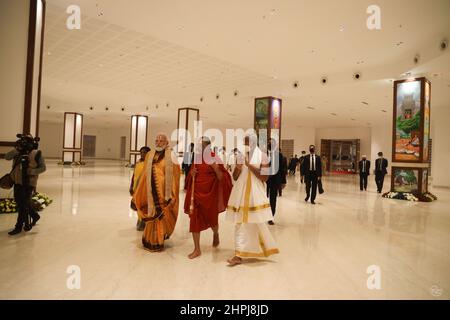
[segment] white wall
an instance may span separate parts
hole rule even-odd
[[[450,169],[449,171],[450,163],[450,128],[449,124],[450,118],[450,107],[437,107],[431,109],[431,137],[433,141],[432,149],[432,177],[433,175],[432,184],[434,186],[441,186],[450,187]]]
[[[351,127],[347,128],[317,128],[315,135],[315,141],[316,149],[320,155],[321,139],[360,139],[361,155],[365,154],[369,157],[371,153],[371,129],[368,127]]]
[[[42,151],[45,158],[56,158],[60,159],[62,155],[63,137],[63,123],[55,123],[41,122],[39,126],[40,148]]]
[[[293,125],[286,125],[288,126],[283,126],[281,134],[282,134],[282,139],[294,139],[294,154],[301,155],[302,150],[309,152],[309,145],[315,144],[316,129],[312,127],[300,127]]]
[[[373,166],[375,160],[378,156],[378,152],[383,152],[383,157],[389,160],[388,175],[391,171],[392,147],[392,118],[390,121],[384,125],[371,128],[371,149],[370,156],[372,160]]]
[[[120,159],[120,136],[126,136],[126,159],[128,159],[129,149],[129,137],[130,133],[129,128],[117,127],[101,127],[94,124],[86,125],[86,121],[83,130],[83,135],[92,135],[96,136],[96,158],[107,159]],[[40,136],[41,140],[40,144],[40,148],[46,158],[61,158],[63,134],[63,123],[56,123],[40,122]]]

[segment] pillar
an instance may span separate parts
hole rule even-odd
[[[268,140],[272,138],[276,139],[279,146],[281,139],[281,132],[282,110],[282,99],[277,98],[270,96],[266,97],[255,98],[254,112],[254,128],[259,139],[259,144],[262,149],[266,150]]]
[[[194,139],[199,138],[199,127],[195,125],[195,121],[199,121],[200,117],[199,109],[187,107],[178,109],[177,124],[177,150],[175,150],[180,157],[182,157],[184,153],[189,151],[189,146],[191,142],[195,143]]]
[[[83,115],[75,112],[65,112],[64,117],[63,145],[62,158],[62,162],[65,164],[70,164],[74,163],[81,164],[82,144],[83,120]]]
[[[15,145],[16,133],[30,133],[37,137],[39,133],[39,117],[41,82],[42,58],[45,10],[45,0],[15,0],[13,1],[0,1],[0,39],[1,43],[0,58],[0,159]],[[0,160],[0,172],[4,173],[11,169],[11,163],[4,160]],[[5,190],[1,190],[0,196],[1,198]]]
[[[138,161],[140,157],[140,153],[139,151],[142,147],[147,146],[148,116],[138,115],[134,115],[131,117],[130,140],[130,155],[129,161],[132,166]]]
[[[383,195],[384,197],[397,199],[428,202],[438,199],[428,191],[429,158],[431,99],[431,82],[424,77],[394,81],[394,90],[393,123],[392,152],[392,160],[391,191]]]

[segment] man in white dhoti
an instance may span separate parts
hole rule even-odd
[[[246,136],[244,139],[245,151],[243,155],[244,159],[239,159],[237,164],[233,172],[233,179],[235,180],[228,204],[226,219],[235,222],[235,256],[227,261],[231,265],[242,264],[242,258],[251,258],[266,257],[279,252],[275,242],[270,232],[266,223],[273,219],[270,204],[266,195],[266,188],[264,183],[268,178],[268,160],[266,155],[256,145],[257,136]]]

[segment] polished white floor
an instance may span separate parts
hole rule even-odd
[[[270,228],[278,243],[281,253],[266,260],[261,260],[230,268],[224,261],[233,254],[233,226],[220,219],[221,246],[217,249],[211,248],[212,234],[206,231],[202,236],[203,256],[192,261],[186,257],[192,248],[192,241],[188,229],[188,218],[181,210],[175,231],[164,252],[151,253],[141,248],[141,233],[135,230],[136,216],[130,211],[128,190],[130,171],[118,162],[98,161],[82,168],[64,168],[49,160],[49,170],[41,177],[39,190],[53,197],[54,203],[41,213],[42,219],[31,232],[12,237],[6,234],[15,223],[16,215],[0,215],[0,299],[450,299],[450,189],[433,189],[439,200],[432,203],[415,203],[381,198],[376,192],[372,176],[368,192],[360,192],[356,177],[344,176],[324,177],[325,194],[318,197],[316,206],[304,202],[304,188],[297,179],[289,178],[287,189],[279,200],[275,226]],[[367,286],[367,267],[377,265],[380,269],[381,289],[369,290]],[[67,288],[68,266],[79,266],[81,273],[81,289]]]

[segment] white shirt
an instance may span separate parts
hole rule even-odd
[[[310,157],[310,171],[314,171],[316,166],[315,165],[315,160],[316,162],[315,158],[316,160],[315,154],[311,154]]]

